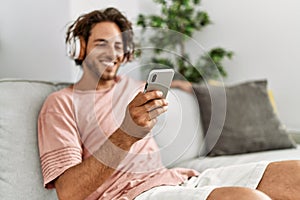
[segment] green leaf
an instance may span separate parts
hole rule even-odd
[[[150,17],[151,22],[150,20],[150,26],[154,27],[161,28],[164,21],[160,16],[153,15],[151,16]]]
[[[200,56],[194,67],[190,61],[189,57],[186,53],[186,49],[189,48],[185,43],[190,39],[196,31],[200,31],[206,26],[212,23],[208,13],[204,11],[200,11],[198,6],[202,0],[152,0],[156,3],[160,5],[160,14],[154,15],[145,15],[141,14],[138,16],[137,25],[144,27],[150,26],[160,28],[168,31],[159,31],[149,38],[149,42],[153,45],[153,50],[154,56],[150,58],[152,62],[178,69],[178,72],[184,76],[188,81],[197,82],[203,81],[204,78],[214,78],[220,76],[227,76],[226,70],[222,63],[225,58],[231,59],[233,56],[233,52],[220,47],[211,49],[206,55]],[[174,52],[174,54],[162,54],[170,50]],[[167,30],[169,29],[174,30],[176,34],[172,31]],[[176,33],[178,32],[183,33],[183,35]],[[181,57],[177,55],[183,55]]]
[[[142,26],[144,29],[146,26],[145,16],[141,14],[138,16],[137,24],[138,26]]]
[[[198,23],[201,27],[203,27],[211,23],[211,21],[207,13],[203,11],[199,12],[198,12],[196,16],[196,19]]]
[[[197,4],[195,5],[200,4],[200,0],[193,0],[194,4]]]
[[[165,5],[166,4],[166,0],[154,0],[154,2],[156,2],[160,4]]]
[[[233,52],[232,51],[228,51],[220,47],[216,47],[218,48],[211,49],[208,54],[209,54],[209,55],[215,62],[219,62],[226,57],[230,59],[232,58],[233,54]]]
[[[152,62],[155,63],[159,64],[163,67],[167,67],[165,66],[172,68],[174,68],[174,64],[173,63],[170,59],[164,58],[159,58],[155,57],[157,58],[152,58]]]

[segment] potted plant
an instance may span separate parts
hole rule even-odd
[[[210,50],[205,54],[199,55],[194,64],[193,64],[187,51],[188,46],[186,44],[193,36],[196,31],[201,31],[203,28],[212,23],[207,13],[207,12],[199,10],[200,0],[154,0],[154,2],[160,5],[160,15],[147,15],[139,14],[137,22],[137,26],[143,27],[141,29],[146,29],[150,26],[161,30],[151,37],[150,41],[154,47],[153,50],[154,54],[151,58],[151,62],[174,68],[179,73],[187,80],[191,82],[198,83],[204,80],[204,78],[215,78],[219,76],[219,74],[224,77],[227,75],[222,62],[226,57],[230,59],[232,58],[233,52],[220,47],[214,48]],[[165,54],[164,49],[173,49],[176,53],[172,56]]]

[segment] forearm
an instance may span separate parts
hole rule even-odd
[[[57,192],[59,199],[83,199],[90,195],[93,192],[109,178],[115,170],[119,163],[123,160],[133,143],[135,143],[138,139],[135,138],[128,135],[119,129],[118,129],[94,154],[94,155],[83,161],[82,163],[70,168],[63,173],[55,182]]]

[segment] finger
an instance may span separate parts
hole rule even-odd
[[[160,91],[154,90],[156,91],[150,91],[145,93],[139,92],[137,96],[135,97],[133,101],[135,106],[139,106],[143,105],[149,101],[156,99],[161,99],[163,95],[164,94]]]
[[[168,104],[167,100],[163,99],[158,99],[150,101],[143,105],[144,106],[146,111],[149,112],[160,107],[167,106]]]
[[[153,110],[166,106],[168,106],[168,104],[167,100],[163,99],[155,99],[157,100],[153,100],[141,106],[135,107],[130,111],[132,116],[135,119],[140,117],[138,116],[149,115],[147,114]],[[147,120],[149,120],[148,116],[147,118],[146,116]]]
[[[149,112],[147,111],[146,110],[144,106],[140,107],[135,107],[135,109],[130,112],[129,110],[130,116],[131,118],[134,123],[139,126],[144,127],[148,126],[150,119],[151,120],[149,116]]]
[[[164,107],[160,107],[149,112],[148,113],[148,119],[149,121],[157,118],[158,116],[167,111],[168,107],[169,106],[162,106]]]

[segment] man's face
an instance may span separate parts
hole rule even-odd
[[[86,57],[83,64],[84,70],[99,80],[106,81],[114,79],[116,75],[117,71],[119,67],[122,62],[124,54],[123,49],[123,45],[121,32],[119,28],[115,23],[111,22],[100,22],[92,28],[90,37],[89,37],[86,49]]]

